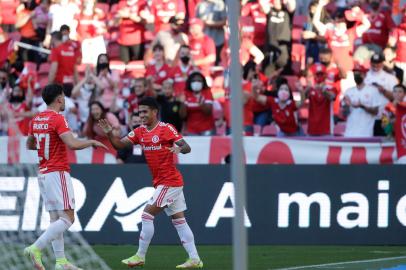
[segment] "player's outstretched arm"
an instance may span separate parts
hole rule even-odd
[[[36,141],[35,142],[35,137],[31,135],[30,134],[27,138],[26,145],[27,149],[32,150],[37,150]]]
[[[75,150],[79,150],[87,148],[91,146],[96,147],[101,147],[107,150],[109,148],[102,143],[98,141],[94,140],[80,140],[75,138],[71,132],[66,132],[62,134],[61,133],[60,137],[62,140],[70,149]]]
[[[170,151],[176,154],[183,153],[181,154],[186,154],[191,152],[191,148],[189,144],[183,139],[180,140],[176,142],[175,143],[176,146],[168,148]]]
[[[103,131],[107,136],[109,140],[115,149],[118,150],[126,148],[131,146],[133,144],[125,137],[121,139],[118,137],[114,136],[113,131],[113,129],[109,122],[105,119],[101,119],[98,121],[98,125],[102,128]]]

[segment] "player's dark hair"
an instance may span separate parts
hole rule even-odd
[[[138,104],[139,106],[141,105],[146,106],[153,110],[155,109],[155,110],[159,111],[159,105],[155,98],[151,97],[145,97],[141,99]]]
[[[152,48],[152,50],[154,53],[157,49],[158,50],[164,51],[164,47],[159,43],[155,44]]]
[[[64,93],[63,86],[59,84],[47,84],[49,85],[45,86],[42,92],[42,97],[45,103],[48,105],[52,104],[56,99],[56,98]]]
[[[405,86],[402,84],[398,84],[394,86],[394,90],[396,88],[401,88],[405,94],[406,92],[406,86]]]

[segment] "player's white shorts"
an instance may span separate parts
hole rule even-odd
[[[175,214],[187,210],[185,199],[183,192],[183,187],[171,187],[162,185],[158,185],[156,188],[152,198],[149,200],[148,204],[153,205],[155,202],[156,206],[164,208],[165,213],[169,216],[171,216]]]
[[[52,172],[38,175],[38,179],[41,195],[45,205],[46,211],[61,210],[75,209],[75,203],[73,186],[71,181],[70,174],[64,171],[55,171],[57,172]]]

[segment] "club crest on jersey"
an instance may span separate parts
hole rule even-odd
[[[132,131],[127,135],[130,137],[134,137],[135,135],[134,131]]]
[[[154,135],[152,138],[152,142],[155,143],[159,142],[159,136],[158,135]]]

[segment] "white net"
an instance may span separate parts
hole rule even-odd
[[[18,157],[13,158],[12,155],[8,160],[9,164],[0,164],[0,269],[9,270],[20,270],[33,269],[30,261],[23,256],[23,249],[34,242],[49,225],[49,215],[45,210],[41,199],[37,179],[37,164],[18,164]],[[108,265],[95,253],[91,247],[79,232],[69,231],[64,233],[65,251],[66,257],[73,263],[81,268],[86,269],[109,270]],[[47,249],[43,251],[43,262],[46,269],[53,269],[55,264],[55,258],[50,244]],[[15,143],[9,137],[8,146],[2,144],[0,147],[9,147],[14,144],[18,147],[23,147],[24,140],[20,141],[17,136]],[[75,230],[75,224],[71,228]],[[10,164],[12,159],[15,163]]]

